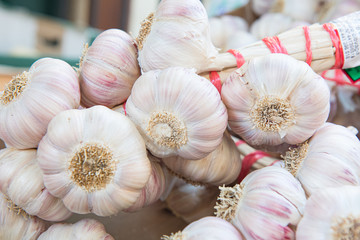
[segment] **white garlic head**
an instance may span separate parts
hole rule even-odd
[[[219,186],[225,184],[229,184],[235,181],[239,175],[241,167],[241,163],[240,154],[229,133],[225,133],[221,144],[212,152],[205,157],[197,161],[184,159],[178,156],[161,159],[165,165],[176,175],[191,183],[198,184],[210,184]]]
[[[232,187],[220,187],[221,192],[218,198],[218,202],[215,207],[216,210],[215,215],[232,223],[244,235],[245,239],[294,239],[295,234],[292,227],[297,225],[301,218],[303,213],[306,201],[306,197],[300,183],[288,172],[282,168],[273,166],[269,166],[252,172],[244,178],[242,182]]]
[[[177,67],[167,69],[150,71],[143,74],[135,83],[126,104],[126,109],[127,115],[137,126],[146,143],[148,150],[154,155],[160,158],[174,156],[179,156],[188,159],[200,159],[206,156],[215,149],[221,143],[223,135],[227,125],[227,112],[225,107],[216,88],[206,79],[197,75],[193,69],[189,69]]]
[[[222,97],[224,102],[227,107],[229,116],[229,124],[232,130],[239,135],[247,142],[251,145],[255,146],[262,145],[278,145],[283,143],[294,144],[300,143],[311,137],[315,130],[324,124],[328,117],[330,106],[330,92],[324,79],[313,71],[306,63],[297,60],[285,54],[271,54],[267,56],[255,58],[232,73],[223,85],[222,92]]]
[[[73,224],[69,224],[59,223],[51,225],[47,230],[39,236],[38,240],[52,240],[63,239],[80,240],[84,239],[91,240],[115,240],[112,236],[106,232],[105,226],[100,222],[96,220],[92,219],[85,218]]]
[[[316,131],[309,141],[301,144],[297,148],[292,148],[283,156],[286,169],[294,175],[301,183],[308,196],[323,188],[330,187],[338,187],[346,185],[351,185],[360,186],[360,141],[352,131],[340,125],[330,123],[326,123]]]
[[[111,108],[116,105],[123,103],[129,95],[133,84],[140,75],[140,68],[137,61],[137,50],[135,42],[129,34],[119,29],[108,29],[98,35],[90,47],[85,50],[80,62],[79,74],[81,97],[81,104],[86,107],[90,107],[96,105],[103,105]]]
[[[144,23],[137,40],[139,51],[139,63],[143,72],[158,69],[164,69],[170,67],[179,66],[197,69],[198,72],[202,72],[209,68],[218,53],[211,41],[208,18],[207,13],[205,8],[199,0],[162,0],[159,4],[157,9],[154,15]]]
[[[296,239],[300,240],[311,239],[337,240],[342,239],[346,239],[351,240],[360,239],[360,186],[344,186],[342,187],[337,187],[323,188],[311,195],[306,204],[303,217],[297,226]]]
[[[160,239],[165,240],[191,240],[195,239],[202,240],[218,240],[222,239],[231,240],[242,240],[243,238],[238,230],[230,223],[222,219],[212,216],[208,216],[193,222],[186,226],[183,230],[176,233],[173,233],[169,236],[164,236]]]
[[[37,153],[36,149],[19,150],[14,148],[5,148],[0,151],[0,190],[5,195],[16,205],[30,215],[34,215],[48,221],[61,221],[70,217],[71,213],[64,205],[61,200],[51,195],[44,185],[42,172],[38,164],[36,157]]]
[[[38,153],[38,160],[44,175],[44,183],[50,193],[57,197],[61,198],[66,207],[73,212],[82,214],[91,212],[101,216],[109,216],[129,207],[133,204],[139,196],[149,177],[151,169],[150,163],[147,157],[145,145],[135,126],[127,117],[104,106],[96,106],[81,110],[74,109],[62,112],[55,117],[50,123],[46,134],[39,144]]]
[[[7,146],[14,147],[19,149],[36,148],[39,142],[45,133],[49,121],[58,113],[62,111],[79,107],[80,101],[80,95],[79,84],[76,72],[69,64],[59,59],[47,58],[41,58],[31,65],[29,71],[16,76],[7,85],[0,98],[0,138],[5,142]]]

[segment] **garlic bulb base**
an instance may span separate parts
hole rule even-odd
[[[139,50],[141,50],[143,46],[143,44],[151,30],[151,26],[153,22],[154,18],[154,13],[151,13],[142,21],[138,37],[136,39],[137,46]]]
[[[335,220],[337,220],[336,224],[333,224],[331,228],[332,228],[333,232],[333,238],[331,239],[359,239],[360,237],[360,217],[358,216],[349,215],[338,219]]]
[[[15,204],[8,196],[4,195],[3,196],[7,203],[7,209],[18,215],[23,217],[24,219],[28,219],[32,217],[23,209]]]
[[[181,231],[176,232],[175,234],[173,233],[172,232],[170,236],[165,235],[161,237],[161,240],[181,240],[183,239],[183,235]]]
[[[298,147],[294,148],[290,147],[288,151],[285,154],[285,156],[282,156],[284,160],[285,168],[287,170],[294,176],[296,177],[298,171],[301,167],[303,161],[307,154],[309,145],[307,141],[303,143],[298,145]]]
[[[2,105],[6,105],[16,100],[26,88],[29,77],[29,73],[25,71],[21,74],[17,75],[14,77],[12,79],[5,87],[5,88],[0,98],[0,101]]]
[[[236,212],[236,208],[242,196],[242,188],[240,184],[237,184],[232,187],[219,187],[220,191],[221,191],[219,196],[218,198],[219,202],[216,202],[215,210],[215,216],[218,217],[227,221],[231,221],[235,216]]]

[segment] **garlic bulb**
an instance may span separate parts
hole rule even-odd
[[[0,239],[7,240],[36,240],[40,234],[46,230],[48,224],[44,221],[36,217],[28,215],[25,211],[17,206],[8,198],[0,192]]]
[[[170,67],[178,66],[197,69],[199,73],[211,69],[218,52],[211,41],[208,18],[206,10],[199,0],[161,0],[154,15],[149,16],[148,20],[143,23],[137,41],[139,49],[139,63],[143,72],[158,69],[164,69]]]
[[[221,143],[216,149],[201,160],[190,160],[184,159],[178,156],[161,159],[165,165],[176,175],[190,182],[204,184],[220,185],[229,184],[235,181],[239,175],[241,167],[241,161],[239,152],[235,144],[230,135],[226,132]]]
[[[48,221],[61,221],[70,217],[71,213],[64,205],[61,200],[52,196],[44,186],[42,173],[36,158],[36,149],[20,150],[12,148],[5,148],[0,151],[0,189],[2,193],[9,197],[16,205],[24,210],[28,214],[37,216]]]
[[[77,75],[71,66],[65,62],[61,60],[49,58],[42,58],[33,63],[28,72],[25,72],[13,78],[7,85],[1,96],[0,105],[0,138],[5,142],[7,146],[14,147],[19,149],[36,148],[39,142],[45,133],[49,121],[58,113],[65,110],[79,107],[80,97],[79,85]]]
[[[319,127],[326,121],[329,113],[329,107],[330,92],[324,80],[312,70],[306,63],[296,60],[291,57],[284,54],[272,54],[267,56],[255,58],[247,64],[232,73],[223,85],[222,92],[223,101],[227,107],[229,116],[229,124],[232,130],[239,135],[247,142],[251,145],[278,145],[283,143],[294,144],[300,143],[308,139],[315,131]]]
[[[227,40],[225,44],[225,49],[239,49],[243,47],[251,44],[257,41],[257,38],[252,34],[250,32],[244,31],[238,30],[240,31],[235,31]]]
[[[173,214],[183,219],[188,223],[190,223],[204,217],[214,215],[214,207],[216,203],[219,192],[218,187],[212,186],[195,186],[187,183],[183,181],[179,186],[174,187],[168,196],[165,201],[168,209],[170,209]]]
[[[150,161],[152,169],[151,174],[148,181],[145,186],[142,190],[140,195],[135,203],[129,208],[124,211],[131,212],[136,211],[141,209],[142,208],[150,205],[154,203],[158,200],[159,200],[165,190],[167,185],[165,175],[160,161],[161,160],[149,154],[148,153],[148,157]]]
[[[160,158],[174,156],[179,156],[186,159],[202,159],[215,149],[221,143],[223,135],[227,125],[227,112],[225,107],[216,88],[206,79],[195,74],[194,70],[178,67],[161,70],[155,70],[144,73],[135,83],[133,87],[132,92],[126,103],[126,109],[127,115],[137,126],[146,143],[148,150],[155,156]]]
[[[173,233],[169,236],[164,236],[160,239],[165,240],[191,240],[195,239],[200,240],[220,240],[224,239],[229,240],[241,240],[243,239],[241,235],[237,229],[233,225],[226,221],[219,218],[213,217],[204,217],[186,226],[183,230],[176,233]]]
[[[324,188],[314,193],[308,200],[306,204],[303,217],[298,225],[296,233],[296,239],[301,240],[309,239],[328,240],[349,239],[354,240],[360,238],[360,209],[359,205],[360,199],[360,186],[342,186],[344,187]]]
[[[97,36],[92,44],[84,53],[81,59],[79,72],[80,76],[81,103],[86,107],[90,107],[96,105],[103,105],[111,108],[116,105],[123,103],[129,95],[133,84],[140,75],[140,68],[137,61],[137,50],[135,42],[129,34],[119,29],[108,29]]]
[[[91,240],[115,240],[111,235],[107,233],[105,228],[103,224],[96,220],[92,219],[87,219],[87,218],[79,221],[73,224],[61,224],[63,223],[54,224],[46,231],[39,236],[38,240],[50,240],[65,239],[80,240],[84,239]]]
[[[70,211],[82,214],[92,212],[100,216],[109,216],[129,207],[136,201],[149,178],[151,169],[150,163],[147,157],[145,145],[134,124],[126,117],[104,106],[95,106],[87,109],[79,110],[75,109],[61,112],[50,122],[46,134],[40,142],[38,150],[38,160],[44,175],[44,183],[51,194],[62,199],[65,205]]]
[[[299,182],[288,172],[282,168],[273,166],[269,166],[252,172],[239,184],[237,184],[233,187],[220,187],[221,192],[218,198],[215,215],[230,222],[239,229],[246,239],[294,239],[294,232],[291,226],[296,226],[302,216],[306,200],[305,194]]]
[[[308,196],[321,189],[327,187],[338,187],[346,185],[360,185],[360,141],[352,131],[342,126],[331,123],[326,123],[316,131],[309,141],[301,144],[296,148],[292,148],[285,154],[284,158],[286,169],[294,175],[301,183]]]

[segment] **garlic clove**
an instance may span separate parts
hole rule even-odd
[[[91,211],[91,202],[89,202],[88,197],[88,193],[84,191],[78,186],[77,186],[73,185],[69,190],[66,195],[61,197],[62,200],[64,204],[70,211],[75,213],[82,214],[90,213]],[[50,191],[52,194],[52,189]]]
[[[86,49],[81,59],[79,72],[80,76],[81,104],[86,107],[90,107],[96,105],[103,105],[111,108],[116,105],[123,103],[129,95],[133,84],[140,75],[140,68],[137,59],[137,50],[135,42],[129,34],[119,29],[108,29],[99,34],[95,39],[90,47]]]
[[[80,97],[79,83],[76,72],[70,65],[61,60],[50,58],[41,58],[32,64],[29,71],[15,77],[8,84],[1,96],[0,113],[0,138],[9,146],[14,147],[19,149],[36,148],[39,142],[45,133],[49,121],[58,113],[65,110],[79,107]]]
[[[227,125],[227,113],[225,108],[216,89],[208,80],[197,75],[193,69],[188,69],[177,67],[161,70],[157,70],[144,73],[136,82],[133,87],[132,92],[127,101],[126,106],[128,116],[137,126],[145,141],[148,150],[154,155],[161,158],[179,155],[184,158],[191,159],[199,159],[204,157],[214,150],[221,143],[222,137]]]

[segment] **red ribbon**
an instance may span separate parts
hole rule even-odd
[[[271,156],[267,153],[262,151],[260,151],[257,150],[245,156],[242,161],[242,164],[240,173],[238,177],[238,182],[240,183],[248,174],[249,173],[252,166],[255,163],[260,159],[264,157],[268,157]]]
[[[216,88],[218,91],[220,95],[221,93],[222,85],[220,77],[218,73],[219,72],[213,71],[211,71],[209,75],[210,81]]]
[[[328,32],[334,48],[335,48],[335,63],[332,69],[340,69],[343,67],[344,61],[344,55],[342,46],[338,32],[333,26],[331,23],[326,23],[322,25],[324,29]]]
[[[245,60],[242,54],[238,51],[233,49],[229,49],[227,52],[231,53],[236,59],[238,69],[239,68],[245,63]]]
[[[311,41],[309,33],[309,27],[307,26],[305,26],[303,27],[305,39],[306,45],[305,44],[306,56],[306,62],[310,67],[312,60],[312,56],[311,45]]]
[[[127,115],[126,110],[126,100],[123,105],[124,113],[125,117]]]
[[[274,37],[267,37],[262,39],[262,40],[271,52],[272,53],[279,53],[288,54],[287,50],[286,49],[281,43],[278,37],[276,36],[272,36]]]

